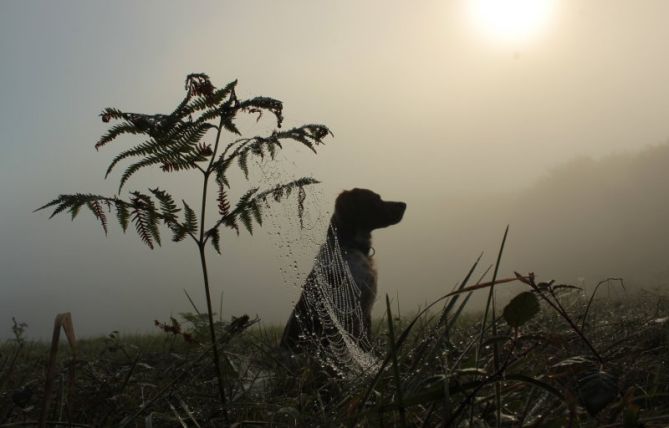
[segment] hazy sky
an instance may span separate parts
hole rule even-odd
[[[285,152],[296,163],[282,163],[288,177],[309,173],[324,182],[309,206],[313,217],[328,218],[337,192],[352,187],[370,187],[385,198],[409,203],[404,222],[374,235],[380,274],[380,293],[398,297],[407,311],[449,289],[469,268],[459,260],[471,260],[482,250],[495,251],[508,218],[499,218],[487,225],[491,231],[460,252],[449,231],[464,235],[468,224],[445,224],[451,206],[469,194],[506,194],[528,187],[549,170],[580,155],[597,157],[665,142],[669,133],[669,48],[669,2],[662,0],[558,0],[545,28],[534,37],[511,42],[491,37],[473,23],[467,1],[250,1],[240,2],[114,1],[26,1],[0,2],[0,337],[8,334],[12,315],[29,323],[32,335],[46,335],[57,312],[71,311],[79,335],[152,330],[152,321],[189,309],[184,288],[204,307],[198,260],[191,244],[165,242],[162,248],[150,252],[131,231],[124,235],[112,225],[108,239],[86,212],[72,224],[67,216],[53,218],[31,211],[62,193],[86,192],[114,194],[119,175],[104,180],[104,169],[123,144],[96,152],[92,146],[106,128],[97,115],[106,106],[138,112],[169,112],[183,96],[183,79],[190,72],[207,72],[217,86],[239,78],[238,96],[266,95],[283,100],[287,125],[324,122],[335,134],[316,157],[299,150]],[[276,241],[293,240],[292,249],[302,257],[313,251],[314,240],[302,244],[287,229],[278,237],[261,233],[253,238],[224,235],[224,256],[210,255],[215,296],[223,295],[225,316],[256,313],[270,324],[286,320],[297,289],[286,284],[300,282],[309,269],[282,275],[279,269],[288,259]],[[196,182],[183,185],[154,171],[136,175],[127,189],[174,186],[185,198],[197,199]],[[248,129],[267,134],[272,128],[270,120]],[[442,261],[457,253],[457,266]]]

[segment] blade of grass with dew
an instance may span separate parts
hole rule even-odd
[[[509,283],[521,280],[517,277],[513,278],[509,278],[463,288],[463,289],[452,292],[440,297],[428,305],[416,315],[408,326],[403,331],[396,342],[397,349],[400,349],[404,342],[407,338],[413,327],[422,316],[434,306],[449,297],[459,294],[489,287],[495,284]],[[387,355],[377,372],[374,378],[367,389],[362,401],[360,402],[363,404],[367,402],[383,371],[389,362],[390,362],[391,356]],[[352,418],[352,423],[354,426],[362,409],[360,407],[357,412]]]
[[[492,334],[493,336],[497,336],[497,328],[495,308],[495,283],[498,273],[501,260],[509,230],[509,226],[507,224],[503,237],[493,273],[492,284],[489,291],[485,312],[481,327],[480,344],[482,344],[484,335],[483,334],[489,310],[491,310]],[[496,427],[501,428],[501,385],[499,382],[495,382],[495,394],[496,416]],[[499,351],[496,341],[493,345],[493,361],[495,373],[499,370]],[[477,359],[477,368],[478,366],[478,357]]]
[[[395,341],[394,328],[390,302],[388,295],[386,294],[387,317],[388,321],[389,352],[392,354],[393,372],[395,382],[397,401],[399,408],[400,419],[402,427],[406,427],[406,414],[404,406],[402,404],[402,389],[400,371],[398,363],[397,352]]]
[[[198,316],[202,315],[201,314],[194,302],[193,300],[189,294],[186,290],[187,289],[183,289],[184,292],[190,303]]]
[[[439,322],[439,326],[443,325],[447,320],[448,315],[455,304],[459,298],[459,294],[455,294],[449,301],[445,306],[442,312],[442,315]],[[459,291],[463,289],[476,268],[482,257],[484,253],[481,253],[476,260],[465,277],[456,291]]]

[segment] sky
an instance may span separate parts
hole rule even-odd
[[[510,247],[514,247],[514,231],[523,227],[507,208],[482,220],[478,214],[481,201],[509,201],[575,159],[608,159],[667,142],[669,101],[668,1],[556,0],[550,15],[534,35],[513,39],[492,34],[472,16],[472,1],[246,1],[188,2],[166,1],[24,1],[0,3],[0,337],[9,336],[12,316],[29,324],[28,335],[48,337],[56,313],[71,311],[78,335],[153,331],[152,321],[192,309],[184,293],[185,289],[202,309],[204,300],[197,255],[193,245],[168,243],[151,252],[134,234],[112,226],[107,238],[90,216],[48,218],[48,213],[32,211],[62,193],[88,192],[114,194],[119,174],[104,180],[104,170],[114,155],[133,141],[125,140],[96,152],[93,146],[106,127],[98,115],[106,106],[147,113],[171,111],[184,95],[183,82],[189,72],[206,72],[218,87],[238,78],[239,97],[270,96],[283,101],[287,126],[323,122],[334,134],[316,156],[290,147],[272,170],[287,178],[310,174],[322,181],[307,204],[312,227],[307,234],[280,220],[292,207],[277,207],[277,223],[266,232],[223,236],[223,256],[210,254],[214,296],[223,300],[223,317],[248,313],[274,325],[286,321],[339,192],[355,187],[371,188],[388,200],[403,200],[409,205],[402,224],[374,233],[380,296],[388,292],[408,312],[450,290],[482,250],[493,260],[505,226],[511,223]],[[186,199],[197,200],[198,182],[192,177],[148,171],[134,177],[127,188],[169,187]],[[270,119],[259,123],[243,122],[245,131],[263,135],[274,129]],[[532,233],[519,234],[515,246],[532,253]],[[563,280],[575,280],[571,269],[552,266],[546,270],[571,273]],[[300,261],[298,269],[285,269],[294,258]],[[503,266],[504,275],[512,274],[515,266]],[[247,184],[238,176],[239,193]],[[522,252],[508,258],[521,261]]]

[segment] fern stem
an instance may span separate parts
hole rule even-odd
[[[198,244],[204,281],[207,307],[207,313],[212,346],[213,356],[217,379],[218,379],[218,386],[221,403],[223,407],[223,414],[225,425],[229,426],[227,407],[227,402],[224,389],[224,381],[223,372],[220,365],[220,361],[217,341],[216,339],[215,326],[213,318],[211,298],[205,252],[204,244]]]
[[[223,372],[221,368],[213,315],[211,297],[206,260],[205,249],[206,240],[205,237],[205,227],[207,196],[208,182],[216,152],[220,139],[223,119],[221,118],[217,132],[214,151],[208,167],[203,173],[203,186],[201,207],[200,230],[199,240],[197,241],[200,256],[205,290],[208,320],[211,339],[214,363],[217,377],[221,404],[223,408],[223,416],[225,427],[230,425],[227,409],[227,402],[224,387],[224,379]]]

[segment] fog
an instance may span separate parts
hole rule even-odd
[[[219,87],[237,78],[239,97],[268,96],[283,100],[287,126],[322,122],[335,133],[317,155],[289,147],[271,169],[286,178],[311,174],[322,182],[307,199],[308,234],[284,219],[294,213],[294,200],[275,208],[276,224],[253,235],[228,233],[222,237],[223,255],[209,254],[213,292],[223,303],[223,316],[257,314],[267,325],[285,322],[339,192],[354,187],[370,188],[389,200],[403,200],[409,205],[402,224],[373,233],[381,297],[387,292],[407,313],[449,291],[465,274],[478,255],[484,251],[483,267],[494,262],[505,226],[511,225],[500,275],[533,271],[542,278],[589,286],[609,276],[624,276],[627,286],[667,291],[669,242],[669,144],[669,98],[668,3],[662,0],[635,2],[623,0],[559,1],[546,31],[532,39],[501,43],[484,36],[469,20],[466,1],[342,1],[325,4],[303,0],[291,2],[147,2],[27,1],[2,3],[0,15],[0,337],[10,336],[11,318],[27,322],[29,337],[47,337],[57,312],[71,311],[77,335],[154,331],[153,320],[192,310],[184,290],[203,308],[204,296],[198,257],[193,244],[166,242],[151,252],[130,229],[126,235],[113,223],[107,238],[88,212],[74,220],[32,211],[62,193],[88,192],[114,195],[120,173],[104,178],[104,171],[115,154],[138,140],[126,139],[97,151],[92,147],[107,126],[97,116],[105,106],[146,113],[170,112],[183,96],[183,79],[190,72],[206,72]],[[199,199],[199,180],[188,173],[163,174],[157,169],[136,174],[127,190],[161,186],[190,201]],[[270,133],[274,124],[267,119],[240,122],[244,130],[258,135]],[[236,196],[247,186],[242,177],[232,177]],[[298,270],[284,268],[293,258],[300,259]]]

